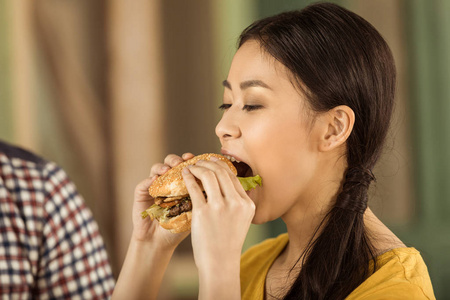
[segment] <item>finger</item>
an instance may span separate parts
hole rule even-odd
[[[182,157],[184,160],[188,160],[194,157],[195,155],[191,153],[187,152],[189,153],[184,153],[182,156]]]
[[[231,180],[236,190],[241,197],[250,199],[247,194],[239,180],[235,175]]]
[[[236,175],[233,173],[225,162],[218,159],[214,157],[217,161],[216,161],[218,164],[223,166],[231,175],[231,179],[236,190],[239,194],[241,196],[245,198],[249,198],[246,192],[242,186],[242,185]]]
[[[203,194],[203,192],[196,180],[194,176],[186,166],[182,171],[182,175],[187,189],[189,194],[194,208],[205,204],[206,200]]]
[[[156,174],[155,176],[146,178],[137,185],[135,189],[135,197],[136,201],[147,201],[152,198],[149,194],[148,190],[150,186],[157,177]]]
[[[214,200],[223,199],[223,195],[216,175],[212,169],[201,166],[204,161],[200,161],[200,165],[197,161],[196,165],[192,165],[188,167],[190,171],[194,176],[200,180],[207,195],[207,201]]]
[[[230,169],[226,163],[219,160],[215,161],[202,161],[196,164],[198,165],[207,168],[214,172],[215,175],[219,184],[220,189],[222,194],[224,195],[226,199],[233,199],[238,196],[247,198],[247,196],[241,185],[239,181]]]
[[[217,159],[216,163],[222,166],[229,172],[232,183],[239,195],[244,198],[249,198],[246,192],[242,186],[239,180],[235,174],[233,173],[225,162],[215,158],[216,159]]]
[[[236,176],[230,168],[228,164],[224,161],[219,159],[216,157],[211,157],[210,160],[211,161],[215,163],[216,163],[221,166],[231,174],[235,177]]]
[[[170,168],[171,167],[167,165],[162,163],[158,163],[154,165],[153,165],[151,169],[150,176],[151,177],[155,176],[156,175],[162,175],[167,172]]]
[[[176,166],[184,161],[183,158],[177,155],[173,154],[168,154],[164,160],[164,163],[172,168]]]

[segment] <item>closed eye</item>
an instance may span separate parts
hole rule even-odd
[[[259,109],[263,108],[263,106],[261,105],[244,105],[243,108],[243,110],[250,111],[258,110]]]
[[[242,109],[246,111],[252,111],[257,110],[263,108],[263,106],[261,105],[244,105]],[[221,110],[227,110],[233,105],[229,104],[223,104],[219,106],[220,111]]]
[[[226,110],[230,108],[231,106],[231,104],[223,104],[219,106],[219,109],[222,110]]]

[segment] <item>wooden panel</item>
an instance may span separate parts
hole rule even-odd
[[[12,33],[10,24],[11,10],[10,6],[8,6],[8,2],[4,1],[0,1],[0,139],[8,141],[12,141],[13,137],[12,110],[11,87],[10,88],[11,72],[11,63],[10,55],[11,57],[10,37]]]
[[[378,1],[350,1],[349,8],[370,22],[381,34],[385,38],[393,53],[397,70],[397,82],[396,105],[390,130],[383,154],[374,172],[377,177],[377,181],[371,190],[372,194],[370,204],[376,214],[385,222],[392,225],[406,224],[412,221],[414,217],[416,200],[413,185],[413,179],[414,165],[412,149],[409,99],[407,83],[408,83],[406,59],[404,18],[401,0],[380,0]]]
[[[168,109],[167,116],[171,121],[167,122],[168,138],[168,152],[180,154],[187,152],[192,152],[196,154],[207,152],[217,152],[218,145],[214,130],[216,121],[216,112],[220,99],[215,99],[214,88],[220,86],[221,82],[214,82],[214,58],[212,49],[213,45],[211,2],[206,0],[188,1],[166,0],[161,11],[164,24],[162,28],[164,53],[164,63],[166,80],[165,85],[165,92]]]
[[[151,165],[162,160],[165,152],[166,138],[164,134],[164,102],[163,85],[164,71],[162,63],[164,57],[161,47],[161,10],[159,1],[151,1],[141,0],[131,1],[113,0],[108,2],[109,66],[109,87],[111,116],[110,120],[112,144],[114,173],[114,192],[117,200],[115,209],[116,213],[116,238],[115,249],[117,253],[116,265],[121,266],[129,241],[132,228],[131,219],[131,212],[134,189],[137,183],[149,175]]]
[[[37,49],[34,54],[34,63],[39,67],[34,74],[34,80],[39,88],[31,100],[39,104],[38,119],[38,128],[39,150],[47,159],[57,161],[68,173],[77,185],[87,204],[93,212],[111,257],[114,258],[114,248],[111,243],[114,237],[113,194],[111,190],[109,150],[109,128],[105,122],[108,118],[104,103],[101,84],[93,79],[93,74],[102,74],[104,67],[98,59],[95,63],[90,63],[96,56],[103,53],[103,44],[97,40],[90,25],[102,18],[102,9],[98,6],[101,2],[91,2],[86,0],[74,1],[58,1],[45,0],[41,1],[28,1],[33,4],[31,20],[33,24]]]
[[[14,142],[17,144],[26,148],[35,149],[37,145],[35,126],[35,108],[33,98],[34,88],[33,83],[34,67],[35,65],[33,61],[34,47],[32,40],[31,3],[30,1],[23,0],[21,1],[8,1],[9,9],[11,16],[10,46],[11,68],[12,108],[12,119],[14,131]]]

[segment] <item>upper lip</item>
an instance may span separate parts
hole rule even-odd
[[[248,166],[248,167],[253,175],[253,171],[254,172],[250,165],[245,161],[243,159],[227,150],[222,148],[221,151],[222,155],[226,156],[227,157],[231,157],[235,159],[235,160]],[[238,170],[242,170],[242,167],[237,167],[240,166],[241,166],[241,164],[237,164],[233,163]],[[239,175],[242,176],[246,176],[243,174]]]
[[[239,157],[233,154],[232,153],[225,149],[221,149],[221,151],[222,155],[232,157],[237,161],[246,163],[244,162],[246,161],[244,161]]]

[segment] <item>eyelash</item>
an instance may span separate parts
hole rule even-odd
[[[252,111],[260,109],[264,106],[260,105],[244,105],[243,110],[245,110],[249,112]],[[223,104],[219,106],[220,111],[221,110],[226,110],[230,108],[231,106],[231,104]]]
[[[231,104],[223,104],[219,106],[219,109],[223,111],[224,111],[230,108],[231,106]]]

